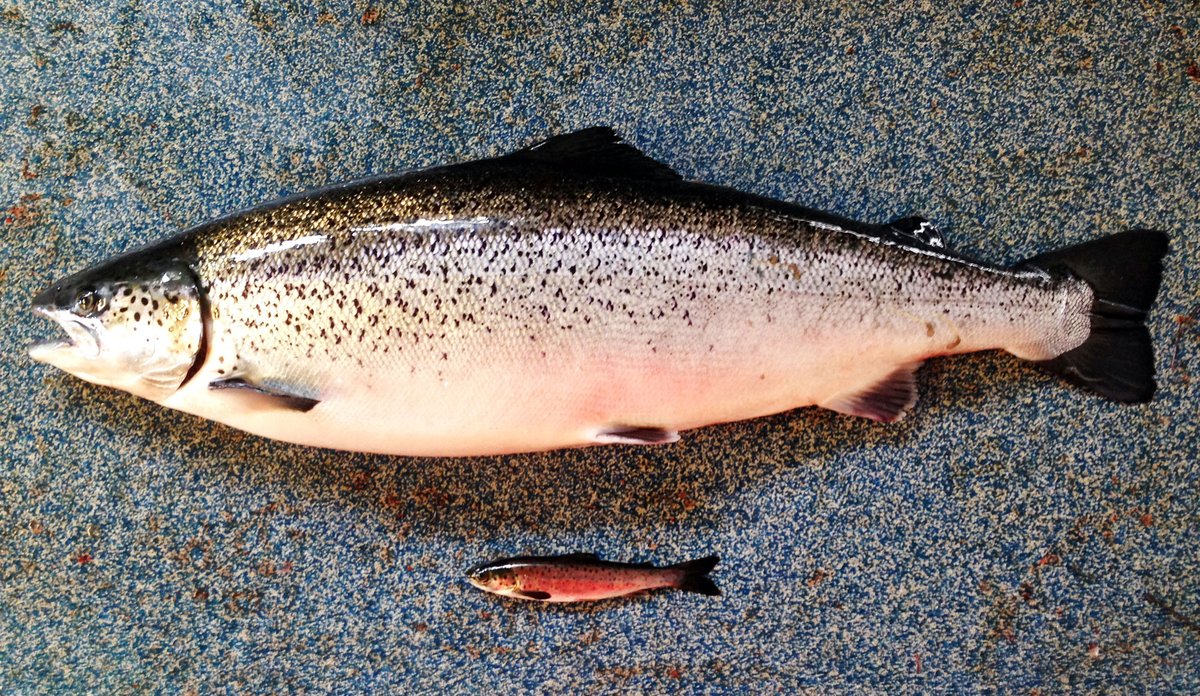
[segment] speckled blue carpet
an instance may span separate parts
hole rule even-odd
[[[869,3],[598,3],[304,3],[41,2],[0,0],[0,205],[4,206],[0,258],[0,692],[223,693],[402,690],[569,693],[601,689],[656,692],[943,691],[1179,693],[1200,691],[1200,479],[1197,381],[1200,377],[1200,10],[1195,3],[927,3],[920,9],[868,10]],[[938,222],[959,250],[1004,262],[1140,224],[1169,231],[1174,243],[1153,321],[1161,391],[1148,406],[1111,405],[996,354],[931,362],[920,374],[922,401],[904,424],[888,427],[812,410],[690,433],[675,447],[598,449],[482,460],[411,460],[319,451],[269,442],[76,380],[28,360],[23,345],[54,330],[26,311],[34,291],[68,271],[222,213],[328,182],[500,153],[549,134],[605,123],[687,175],[874,221],[920,212]],[[478,593],[460,579],[465,566],[504,554],[575,552],[664,563],[719,552],[719,599],[671,592],[579,608],[515,603]]]

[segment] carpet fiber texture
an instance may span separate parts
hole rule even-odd
[[[1200,9],[1195,2],[950,3],[666,2],[173,2],[0,0],[0,440],[0,692],[206,693],[419,691],[580,693],[585,690],[784,693],[837,691],[1194,692],[1200,689],[1200,397]],[[54,330],[27,310],[35,291],[72,270],[224,213],[330,182],[502,153],[552,134],[603,123],[689,176],[876,222],[918,213],[935,221],[959,251],[1005,263],[1138,225],[1166,230],[1174,240],[1151,324],[1161,391],[1148,405],[1109,404],[998,354],[931,361],[919,374],[921,401],[903,423],[888,427],[813,409],[693,432],[666,448],[615,447],[476,460],[416,460],[321,451],[271,442],[82,382],[27,359],[25,344]],[[504,554],[579,552],[662,564],[718,552],[719,599],[671,592],[585,606],[549,606],[500,600],[465,584],[463,568]]]

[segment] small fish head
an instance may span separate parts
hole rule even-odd
[[[506,596],[510,596],[521,588],[520,576],[516,568],[504,564],[489,563],[476,566],[467,571],[467,577],[469,582],[476,587],[484,591]]]
[[[179,388],[199,355],[204,336],[204,322],[199,288],[190,269],[182,261],[148,261],[119,259],[73,275],[46,288],[32,302],[32,312],[55,321],[66,334],[65,340],[47,341],[29,347],[30,356],[93,383],[119,388],[152,400],[161,400]]]

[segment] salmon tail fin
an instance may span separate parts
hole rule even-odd
[[[671,569],[683,571],[681,578],[675,587],[682,590],[712,596],[717,596],[721,594],[719,589],[713,581],[707,576],[719,562],[719,556],[712,555],[703,558],[687,561],[669,566]]]
[[[1092,241],[1035,256],[1021,265],[1037,267],[1053,274],[1074,276],[1086,282],[1092,288],[1091,333],[1084,343],[1054,358],[1035,363],[1047,371],[1114,401],[1132,403],[1149,401],[1156,390],[1154,355],[1151,339],[1145,320],[1159,290],[1162,273],[1162,260],[1168,251],[1169,239],[1163,231],[1134,229]]]

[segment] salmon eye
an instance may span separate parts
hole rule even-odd
[[[83,317],[95,315],[104,309],[106,302],[104,298],[91,291],[87,291],[80,293],[76,298],[71,311],[75,314]]]

